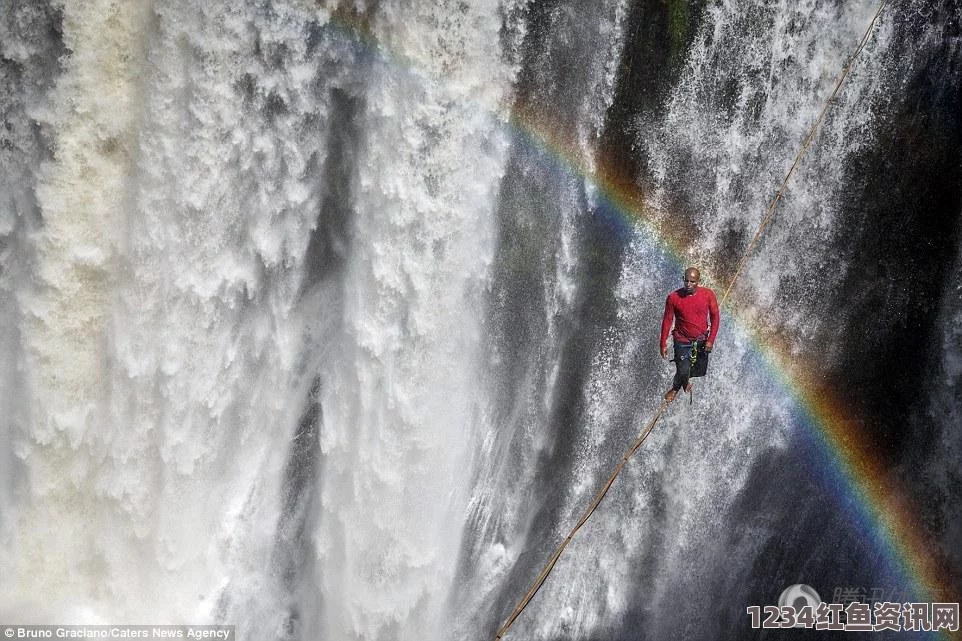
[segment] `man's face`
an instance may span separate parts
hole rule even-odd
[[[693,293],[697,286],[700,277],[698,273],[694,271],[686,271],[683,278],[684,282],[684,287],[688,293]]]

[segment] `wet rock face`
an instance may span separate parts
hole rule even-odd
[[[151,68],[123,85],[149,98],[128,142],[111,132],[83,146],[108,165],[138,142],[137,172],[120,189],[105,183],[101,193],[131,218],[119,277],[100,284],[101,323],[63,323],[63,332],[95,324],[83,347],[110,365],[110,422],[89,433],[106,453],[95,467],[72,446],[21,458],[14,452],[30,411],[65,396],[56,376],[35,393],[29,382],[53,369],[42,358],[24,367],[23,346],[47,305],[21,310],[42,270],[34,233],[55,221],[35,197],[42,167],[57,167],[55,110],[66,127],[75,120],[57,87],[70,80],[70,12],[82,5],[51,0],[0,0],[0,328],[0,413],[0,521],[36,500],[35,527],[20,528],[41,559],[58,550],[86,585],[131,590],[130,604],[105,604],[105,618],[141,608],[135,579],[166,586],[192,610],[203,591],[214,610],[258,639],[278,628],[287,639],[491,637],[657,405],[671,374],[655,347],[662,306],[688,259],[704,259],[716,283],[727,282],[864,18],[870,3],[817,0],[518,0],[334,3],[330,17],[311,3],[153,3],[144,27]],[[755,639],[745,606],[773,604],[786,585],[810,581],[829,600],[837,588],[898,588],[905,580],[851,480],[842,475],[783,373],[762,362],[767,341],[796,348],[823,394],[844,402],[872,454],[909,501],[906,518],[934,543],[932,557],[956,586],[962,585],[959,451],[962,308],[962,0],[902,0],[887,7],[885,21],[821,132],[756,255],[735,301],[751,322],[729,313],[708,380],[698,382],[693,406],[678,402],[629,465],[508,639]],[[233,582],[158,571],[208,548]],[[29,472],[83,500],[49,502],[17,485]],[[61,531],[111,543],[80,560]],[[72,589],[57,578],[23,574],[38,595]],[[82,486],[50,462],[62,462],[98,482]],[[131,505],[99,500],[117,486],[130,491]],[[91,214],[86,227],[99,240],[110,227]],[[93,83],[79,98],[97,99],[106,87]],[[0,573],[17,560],[0,545]],[[231,553],[204,544],[214,531]],[[69,286],[58,300],[82,300]],[[72,253],[50,251],[50,265]]]
[[[843,400],[878,462],[908,495],[928,537],[946,551],[932,553],[943,561],[950,584],[959,585],[962,567],[950,551],[959,547],[958,530],[944,506],[958,498],[938,480],[952,464],[939,454],[948,438],[958,445],[946,418],[931,411],[943,368],[947,319],[959,318],[960,299],[954,285],[962,233],[962,47],[960,2],[933,8],[915,2],[888,8],[895,38],[882,80],[896,95],[879,110],[868,144],[839,162],[846,184],[832,229],[821,242],[830,246],[833,274],[819,283],[819,273],[801,272],[796,279],[784,277],[775,298],[777,306],[802,306],[810,317],[822,319],[804,349],[817,366],[825,392]],[[892,589],[905,579],[886,575],[885,558],[865,554],[865,532],[852,524],[860,506],[838,497],[827,499],[825,479],[818,476],[812,445],[799,440],[786,452],[771,451],[755,458],[747,484],[724,518],[724,531],[695,558],[697,577],[654,563],[644,569],[658,578],[638,584],[639,595],[654,583],[677,605],[687,601],[673,617],[655,615],[642,598],[627,610],[623,627],[614,626],[605,633],[610,638],[637,638],[638,629],[674,633],[669,621],[688,621],[685,638],[748,638],[743,603],[765,604],[800,576],[819,576],[824,600],[832,600],[834,588]],[[687,35],[674,2],[632,2],[625,26],[626,42],[600,152],[614,181],[629,188],[642,203],[651,177],[645,127],[663,118],[667,91],[679,80],[678,46],[687,47]],[[714,245],[719,265],[734,264],[751,234],[736,225]],[[670,194],[679,216],[678,226],[694,235],[699,232],[684,187]],[[695,3],[686,17],[693,31],[699,23],[702,7]],[[838,501],[838,511],[824,511],[825,500]],[[803,252],[811,239],[800,238],[794,250]],[[697,165],[675,164],[682,173],[697,169]],[[769,540],[759,532],[781,533]]]
[[[852,338],[852,348],[843,352],[843,358],[827,367],[836,386],[844,386],[859,415],[878,427],[877,446],[891,463],[903,462],[907,450],[930,446],[936,434],[927,420],[915,420],[938,375],[940,314],[952,285],[950,281],[962,231],[962,95],[959,88],[962,54],[959,49],[960,20],[957,6],[933,12],[930,19],[939,19],[941,41],[916,53],[918,67],[899,92],[899,98],[877,131],[877,143],[851,163],[848,172],[852,187],[837,242],[845,277],[838,299],[842,317],[847,319],[844,332]],[[908,47],[919,30],[918,15],[905,15],[898,21],[900,40]]]

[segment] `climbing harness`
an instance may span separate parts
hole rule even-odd
[[[702,337],[695,340],[690,343],[691,348],[687,356],[688,364],[688,379],[702,377],[706,376],[709,358],[709,354],[706,350],[707,338],[704,334]],[[689,394],[689,405],[693,404],[693,397],[692,388],[689,384],[685,391]],[[668,362],[675,363],[680,362],[677,358],[673,358]]]
[[[689,360],[689,383],[686,390],[689,396],[689,404],[693,406],[693,387],[690,382],[690,379],[706,376],[707,372],[709,354],[706,350],[706,340],[699,339],[693,342]]]
[[[787,184],[799,165],[801,160],[813,141],[817,130],[847,77],[857,56],[861,53],[870,35],[888,0],[882,0],[856,48],[843,67],[833,90],[806,136],[798,153],[770,203],[754,237],[745,250],[733,276],[720,301],[723,307],[764,230],[772,219],[778,203],[782,198]],[[495,641],[502,639],[542,586],[564,551],[575,535],[595,511],[628,461],[644,442],[668,407],[669,401],[665,400],[623,456],[602,488],[597,494],[575,526],[554,552],[548,562],[524,596],[497,632]],[[693,358],[698,360],[697,349],[693,348]],[[705,362],[707,366],[707,352]]]
[[[707,339],[703,337],[692,341],[688,358],[689,362],[689,378],[695,378],[704,377],[707,373],[709,354],[706,349]],[[677,363],[677,359],[673,359],[669,362]]]
[[[691,351],[689,377],[694,378],[702,377],[706,375],[709,361],[709,354],[706,350],[706,340],[698,340],[694,342]]]

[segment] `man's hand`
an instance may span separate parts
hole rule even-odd
[[[667,360],[668,356],[668,350],[667,345],[663,345],[660,350],[661,356],[663,359]]]
[[[713,343],[706,343],[705,348],[706,353],[711,353],[713,349]]]

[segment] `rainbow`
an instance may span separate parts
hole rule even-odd
[[[951,581],[941,570],[938,559],[933,553],[937,545],[918,524],[918,519],[912,512],[910,499],[882,466],[871,447],[872,436],[841,400],[819,382],[819,369],[799,362],[799,356],[790,354],[788,347],[777,343],[739,316],[737,304],[730,299],[724,310],[752,342],[754,352],[795,405],[797,418],[807,427],[824,486],[837,491],[839,501],[857,525],[887,561],[894,580],[907,587],[903,592],[914,601],[959,603],[959,596]],[[625,189],[621,180],[609,178],[603,174],[589,174],[573,158],[579,157],[574,149],[566,150],[564,144],[545,127],[532,128],[528,120],[514,119],[512,123],[552,159],[563,158],[566,169],[591,182],[603,197],[604,205],[617,212],[626,223],[643,228],[646,236],[654,241],[679,272],[692,261],[682,258],[688,254],[683,243],[651,217],[636,190]],[[943,637],[954,636],[942,630]]]
[[[959,598],[950,580],[944,575],[933,552],[937,546],[918,525],[909,499],[881,465],[871,447],[871,436],[841,400],[818,382],[819,372],[816,367],[799,362],[799,356],[790,354],[788,347],[768,338],[748,321],[739,317],[737,305],[731,299],[724,309],[753,343],[753,350],[794,404],[802,423],[808,427],[825,485],[830,488],[841,488],[840,500],[866,535],[887,560],[895,577],[909,585],[905,593],[918,602],[958,602]],[[597,173],[590,174],[574,160],[579,154],[542,125],[533,128],[529,119],[514,119],[512,123],[552,159],[562,158],[566,169],[591,182],[603,197],[605,205],[619,214],[627,223],[641,227],[649,238],[653,239],[679,271],[691,262],[684,259],[687,253],[682,242],[651,217],[636,189],[626,188],[622,180]]]
[[[907,584],[906,595],[923,602],[960,602],[956,587],[941,569],[936,554],[937,545],[928,538],[911,509],[911,500],[882,466],[871,446],[871,436],[841,400],[819,382],[819,369],[804,362],[739,316],[738,306],[730,302],[724,306],[727,314],[752,342],[754,352],[795,405],[797,418],[807,427],[823,483],[830,489],[837,489],[837,499],[849,510],[856,525],[884,558],[894,579]],[[502,123],[517,142],[537,151],[546,161],[592,186],[603,208],[616,214],[616,222],[627,235],[641,233],[679,269],[693,262],[711,263],[693,260],[681,235],[657,221],[635,180],[602,161],[591,167],[583,158],[576,141],[553,125],[547,115],[517,103]],[[332,13],[327,27],[347,34],[359,47],[404,73],[425,65],[400,52],[388,51],[371,33],[366,18],[351,10]],[[496,113],[497,105],[479,105],[485,111]],[[777,212],[773,224],[778,224]]]

